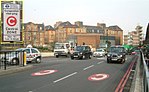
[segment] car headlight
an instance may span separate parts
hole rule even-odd
[[[84,53],[81,52],[80,54],[82,55]]]
[[[121,57],[122,57],[122,55],[118,56]]]
[[[109,54],[106,56],[110,57],[110,54]]]

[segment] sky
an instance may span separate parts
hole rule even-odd
[[[99,23],[106,23],[107,28],[109,26],[118,25],[124,32],[124,34],[126,34],[131,31],[134,31],[136,26],[139,25],[140,25],[143,27],[143,31],[145,34],[147,26],[149,22],[149,10],[148,12],[149,6],[149,0],[24,0],[24,23],[30,22],[39,23],[44,23],[45,25],[49,25],[53,26],[57,21],[61,21],[63,22],[68,21],[74,24],[74,22],[78,21],[82,21],[84,25],[89,25],[96,26],[98,22]]]

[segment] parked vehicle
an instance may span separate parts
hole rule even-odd
[[[76,46],[74,49],[73,53],[71,55],[71,59],[77,58],[80,59],[87,59],[87,58],[91,59],[92,54],[91,49],[89,46],[85,45],[81,46]]]
[[[97,49],[95,50],[97,51],[93,52],[93,56],[96,57],[102,57],[106,55],[106,51],[103,49]]]
[[[70,47],[69,43],[56,43],[54,49],[54,55],[57,59],[59,56],[67,56],[65,57],[69,56],[70,52]]]
[[[134,50],[131,54],[131,55],[135,55],[140,53],[140,50]]]
[[[35,60],[36,63],[40,63],[41,61],[41,54],[39,50],[35,48],[19,48],[21,49],[17,49],[17,51],[25,51],[26,53],[26,61],[29,62],[34,62]]]
[[[6,51],[3,53],[1,53],[0,58],[1,63],[2,62],[6,61],[7,64],[13,64],[18,65],[19,63],[19,53],[21,52],[17,51]]]
[[[126,59],[126,51],[124,47],[122,46],[111,46],[109,49],[107,56],[107,63],[109,63],[113,61],[113,62],[117,62],[124,63]]]

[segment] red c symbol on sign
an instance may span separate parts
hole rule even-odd
[[[7,24],[10,26],[15,26],[17,22],[17,19],[13,16],[9,16],[7,19]]]

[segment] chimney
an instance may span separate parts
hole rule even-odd
[[[80,27],[83,27],[83,22],[79,21],[75,22],[75,26],[76,25]]]
[[[102,29],[106,28],[106,24],[104,23],[97,23],[97,27],[101,27]]]

